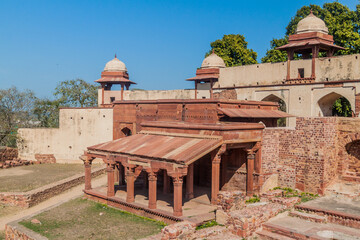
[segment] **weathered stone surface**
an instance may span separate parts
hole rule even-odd
[[[227,223],[228,219],[228,214],[226,213],[222,210],[218,210],[220,209],[216,210],[216,222],[222,225],[225,225]]]

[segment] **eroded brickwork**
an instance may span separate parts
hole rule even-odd
[[[336,177],[337,167],[337,133],[337,118],[297,118],[297,124],[296,129],[284,128],[270,128],[265,130],[263,135],[262,164],[263,173],[279,173],[279,186],[296,188],[302,191],[318,193],[323,193],[324,188]]]

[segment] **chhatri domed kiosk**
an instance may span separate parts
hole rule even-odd
[[[136,84],[136,83],[129,80],[129,76],[125,64],[121,61],[115,56],[115,58],[108,62],[107,63],[102,73],[101,74],[101,78],[95,81],[96,82],[101,84],[102,90],[102,96],[101,105],[105,107],[105,91],[110,91],[112,86],[115,84],[120,84],[121,86],[121,100],[123,100],[124,86],[128,90],[131,84]]]
[[[220,68],[224,68],[226,67],[225,63],[223,59],[217,55],[213,51],[211,54],[204,59],[201,66],[196,72],[196,76],[192,78],[187,79],[187,81],[194,81],[195,85],[195,99],[197,99],[198,84],[205,83],[205,84],[209,84],[210,95],[210,99],[213,99],[213,87],[214,83],[218,81],[220,72]]]
[[[326,52],[326,57],[332,57],[336,50],[345,49],[334,44],[333,36],[328,34],[328,29],[324,21],[314,15],[311,10],[309,15],[303,19],[299,21],[295,34],[289,36],[289,43],[283,46],[276,48],[278,49],[287,51],[288,60],[287,63],[287,70],[286,83],[309,83],[314,82],[316,78],[315,69],[315,58],[318,58],[320,52]],[[290,78],[290,61],[294,59],[294,53],[301,54],[302,59],[307,59],[312,58],[311,75],[307,77],[303,69],[298,69],[298,77],[293,79]]]

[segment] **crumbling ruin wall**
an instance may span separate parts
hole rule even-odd
[[[302,191],[317,193],[323,194],[324,188],[336,178],[337,174],[338,156],[338,149],[337,144],[338,140],[337,123],[337,118],[331,117],[326,118],[296,118],[296,129],[286,128],[269,128],[264,130],[262,154],[262,170],[264,174],[278,174],[278,184],[283,187],[287,187],[296,188]]]
[[[14,148],[0,146],[0,163],[10,160],[12,160],[17,159],[18,155],[18,150]]]
[[[360,118],[338,118],[338,136],[339,140],[338,145],[338,160],[337,170],[338,174],[347,180],[356,181],[360,181]]]

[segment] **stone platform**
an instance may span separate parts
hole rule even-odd
[[[215,219],[215,211],[218,206],[211,205],[210,198],[210,188],[194,187],[195,196],[192,200],[183,199],[183,217],[175,217],[173,214],[173,193],[162,193],[162,191],[158,191],[157,196],[157,209],[148,209],[148,190],[140,184],[135,186],[135,202],[131,203],[126,202],[126,186],[115,186],[115,197],[107,197],[107,187],[102,187],[89,190],[85,190],[86,196],[90,199],[104,203],[114,207],[140,215],[169,223],[172,223],[185,220],[193,222],[197,225],[199,225],[205,222]]]

